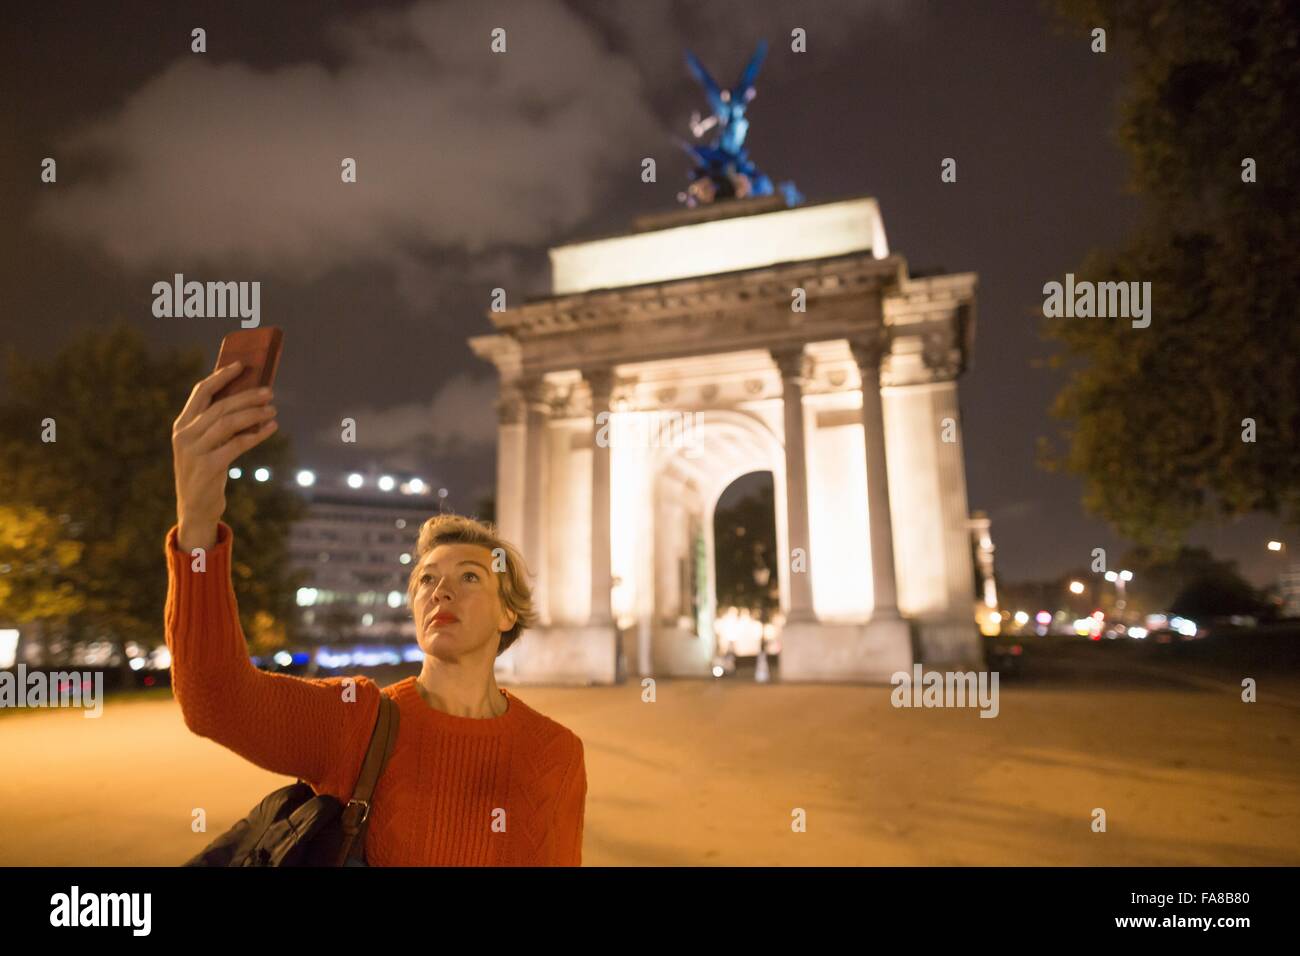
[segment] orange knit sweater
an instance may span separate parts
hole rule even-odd
[[[349,800],[376,720],[380,692],[389,695],[401,709],[397,743],[374,793],[366,840],[366,858],[371,865],[580,866],[586,793],[584,750],[580,738],[559,723],[530,708],[513,693],[503,690],[509,708],[499,717],[482,719],[454,716],[430,707],[419,694],[414,675],[382,689],[368,677],[303,678],[261,671],[252,664],[239,620],[231,575],[233,531],[223,520],[218,527],[217,544],[206,555],[206,571],[194,571],[190,554],[179,549],[175,524],[163,540],[170,574],[165,616],[166,642],[171,653],[173,691],[189,728],[271,771],[303,779],[317,792]]]

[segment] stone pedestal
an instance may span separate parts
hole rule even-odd
[[[928,669],[951,670],[980,670],[984,668],[983,646],[974,620],[946,618],[921,618],[914,621],[918,630],[921,658]]]
[[[523,684],[584,686],[617,683],[618,633],[613,623],[600,626],[576,625],[559,625],[529,630],[496,661],[495,675],[499,683],[510,685]]]
[[[658,675],[677,677],[711,677],[713,654],[708,641],[696,635],[693,631],[669,625],[660,625],[653,629],[653,652],[651,662],[652,670],[649,676]]]
[[[787,623],[782,631],[779,673],[781,683],[818,681],[843,682],[887,683],[896,671],[911,671],[914,659],[910,629],[905,619],[893,618],[864,624],[819,622],[810,624]]]

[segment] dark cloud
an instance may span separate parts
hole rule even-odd
[[[633,143],[655,137],[656,121],[648,111],[639,75],[627,60],[610,52],[591,23],[554,0],[521,4],[460,0],[432,3],[336,22],[329,34],[342,60],[334,70],[313,61],[264,70],[187,53],[127,97],[120,108],[69,133],[63,145],[68,159],[91,154],[108,160],[105,175],[52,190],[38,209],[39,222],[69,238],[96,245],[129,270],[169,272],[177,261],[276,272],[309,281],[339,266],[375,261],[393,269],[403,290],[416,301],[439,279],[436,258],[417,253],[432,243],[474,252],[506,244],[538,244],[590,217],[610,183],[610,169],[637,169]],[[491,29],[506,26],[507,53],[487,55]],[[358,183],[342,184],[339,169],[344,156],[357,160]]]
[[[805,30],[807,69],[824,69],[844,55],[870,48],[873,27],[887,28],[892,37],[929,17],[928,5],[911,0],[819,0],[813,3],[761,3],[750,0],[642,0],[633,3],[604,0],[574,0],[574,8],[606,30],[616,48],[625,52],[634,61],[649,86],[656,91],[681,89],[686,76],[683,70],[664,67],[681,63],[683,49],[689,46],[721,84],[734,84],[759,38],[769,41],[771,57],[783,46],[788,47],[795,27]]]
[[[476,446],[488,446],[496,442],[497,419],[494,402],[497,396],[496,381],[488,376],[462,373],[437,384],[437,389],[431,401],[404,403],[383,408],[361,405],[345,408],[344,414],[356,420],[358,437],[368,452],[383,455],[386,460],[399,464],[395,456],[419,446],[430,450],[451,448],[463,452]],[[323,443],[338,442],[341,427],[331,425],[323,429],[316,438]]]

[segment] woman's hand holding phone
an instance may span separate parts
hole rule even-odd
[[[243,368],[242,363],[236,362],[220,368],[196,384],[187,403],[173,425],[172,439],[176,485],[179,547],[186,552],[197,547],[209,549],[216,545],[217,524],[226,508],[225,487],[229,466],[238,457],[267,438],[277,427],[275,406],[270,404],[274,394],[270,388],[245,390],[216,401],[212,398],[224,386],[235,379]]]

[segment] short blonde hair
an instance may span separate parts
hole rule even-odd
[[[497,573],[498,593],[505,608],[514,612],[517,618],[511,629],[502,633],[498,656],[514,643],[524,630],[537,624],[531,588],[527,580],[527,569],[522,555],[516,547],[501,537],[494,523],[451,513],[443,513],[428,519],[421,525],[416,548],[416,559],[408,580],[408,602],[412,608],[424,557],[438,545],[458,543],[482,546],[493,552],[493,567],[495,571],[497,557],[504,555],[506,569]]]

